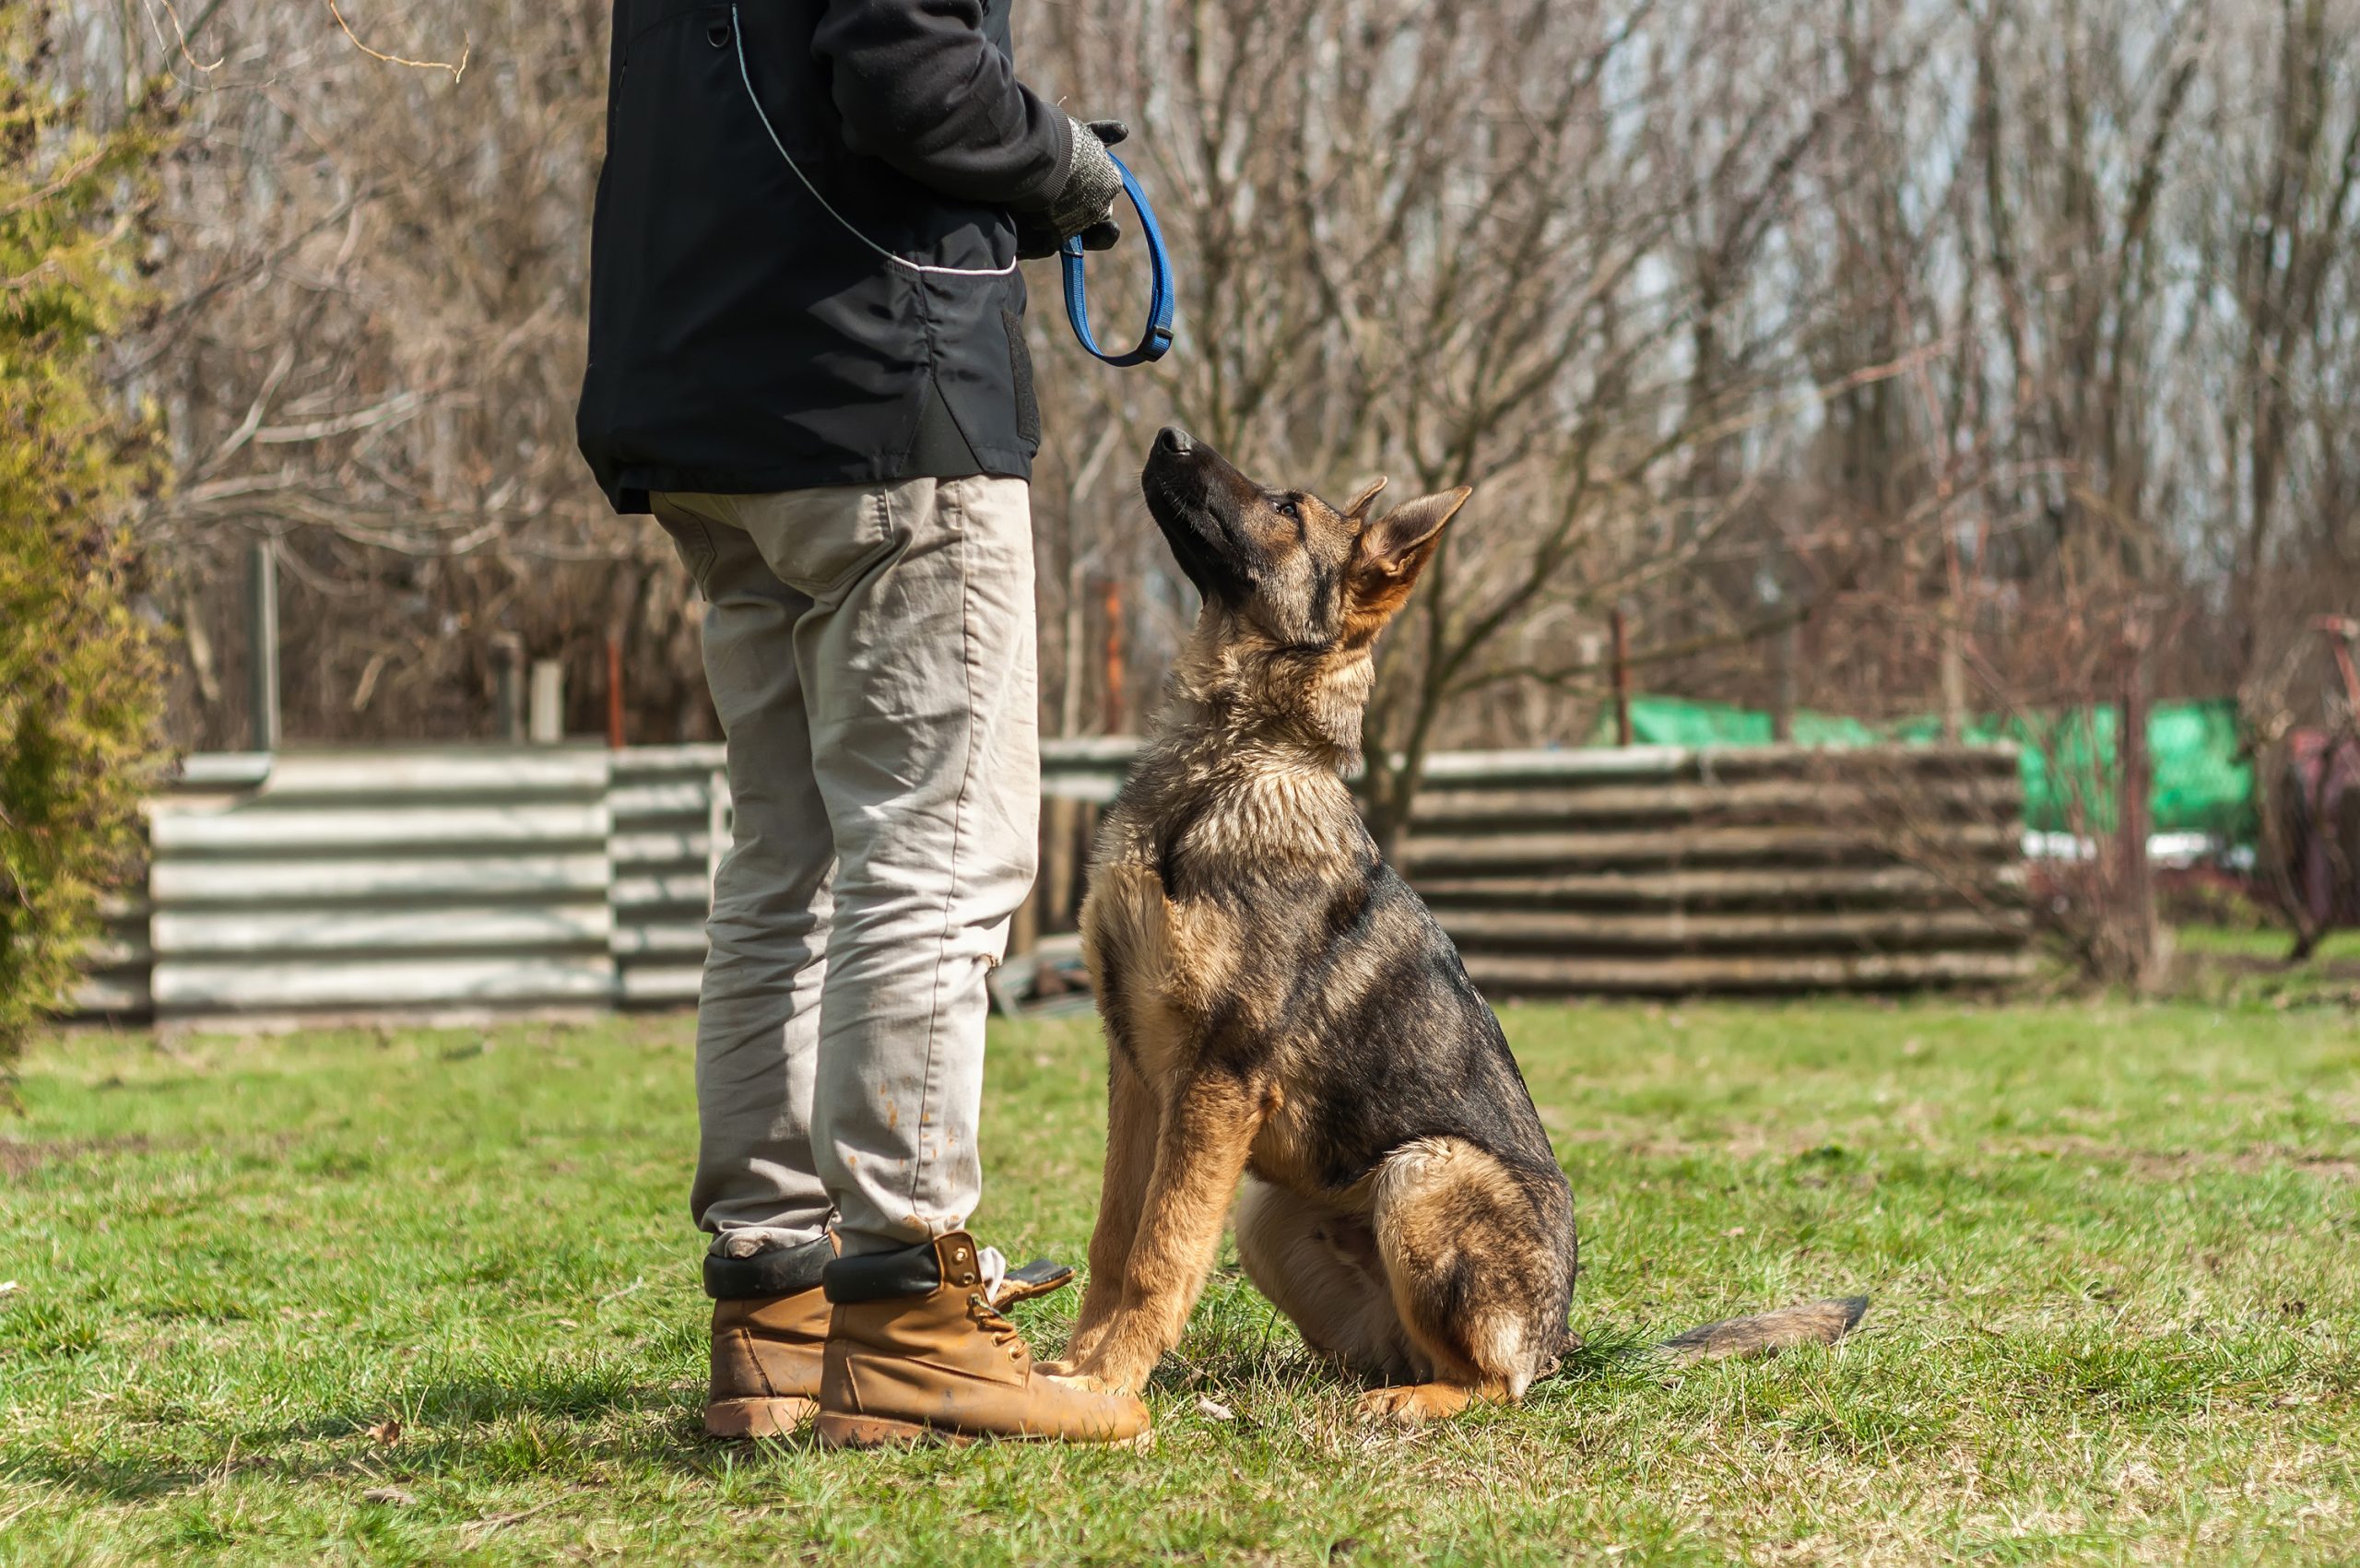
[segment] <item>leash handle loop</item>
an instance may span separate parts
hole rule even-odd
[[[1149,259],[1150,280],[1148,324],[1136,348],[1117,354],[1101,349],[1091,329],[1084,273],[1084,255],[1080,236],[1067,239],[1060,248],[1064,299],[1069,322],[1081,348],[1103,362],[1118,368],[1153,362],[1163,357],[1173,344],[1175,296],[1172,267],[1164,240],[1140,184],[1127,165],[1115,159],[1127,195],[1139,220]]]

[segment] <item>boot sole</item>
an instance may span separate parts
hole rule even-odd
[[[817,1421],[817,1437],[821,1447],[864,1449],[882,1447],[932,1445],[966,1446],[980,1441],[1088,1443],[1108,1447],[1143,1449],[1152,1446],[1153,1428],[1147,1428],[1128,1439],[1096,1439],[1082,1435],[1062,1437],[1054,1433],[1002,1433],[964,1432],[889,1418],[821,1412]]]
[[[745,1439],[792,1436],[818,1413],[816,1399],[790,1397],[738,1398],[709,1403],[704,1412],[704,1427],[708,1434],[722,1439]]]

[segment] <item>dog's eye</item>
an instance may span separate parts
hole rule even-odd
[[[1280,498],[1275,504],[1275,510],[1281,515],[1292,520],[1300,520],[1300,510],[1296,502],[1291,499]]]

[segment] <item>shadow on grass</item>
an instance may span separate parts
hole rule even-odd
[[[398,1414],[382,1401],[361,1409],[317,1414],[266,1429],[247,1429],[221,1441],[218,1431],[175,1423],[135,1450],[139,1436],[81,1451],[45,1450],[0,1469],[0,1477],[18,1482],[46,1482],[94,1499],[131,1503],[192,1491],[232,1476],[260,1475],[296,1483],[348,1477],[355,1488],[452,1477],[476,1481],[578,1479],[616,1462],[661,1468],[685,1476],[717,1477],[749,1450],[708,1437],[702,1429],[702,1391],[596,1375],[511,1378],[488,1374],[429,1384],[404,1395]],[[812,1447],[808,1432],[770,1446],[792,1450]],[[218,1457],[193,1459],[187,1447],[218,1449]],[[384,1427],[390,1416],[403,1425],[397,1436]]]
[[[396,1482],[594,1482],[618,1464],[714,1480],[756,1457],[815,1451],[811,1432],[751,1446],[712,1439],[702,1431],[702,1387],[687,1381],[650,1382],[644,1365],[572,1369],[511,1364],[487,1366],[388,1392],[367,1403],[313,1409],[279,1424],[225,1432],[188,1417],[127,1423],[88,1443],[46,1446],[0,1468],[6,1480],[53,1485],[88,1499],[120,1503],[155,1500],[244,1476],[300,1484],[343,1481],[355,1492]],[[1310,1354],[1264,1305],[1252,1314],[1216,1310],[1152,1374],[1151,1394],[1186,1406],[1200,1395],[1246,1408],[1283,1408],[1305,1399],[1348,1401],[1366,1385]],[[1643,1336],[1612,1332],[1589,1335],[1528,1397],[1548,1404],[1583,1384],[1646,1375]]]

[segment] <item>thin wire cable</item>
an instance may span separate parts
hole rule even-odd
[[[743,46],[743,35],[737,6],[733,4],[730,15],[732,41],[745,89],[758,119],[784,161],[819,205],[846,231],[891,264],[915,274],[974,277],[1006,277],[1016,271],[1016,260],[997,268],[969,268],[915,263],[888,249],[859,230],[827,200],[789,154],[762,107],[751,81]]]

